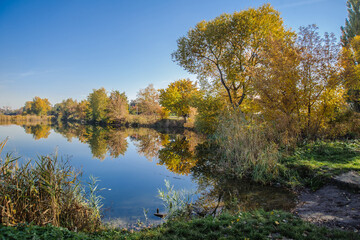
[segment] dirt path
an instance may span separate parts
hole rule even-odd
[[[356,232],[360,232],[360,191],[351,191],[345,190],[334,185],[330,184],[314,192],[310,191],[304,191],[299,196],[299,203],[294,211],[297,214],[304,220],[309,221],[318,225],[322,225],[355,231]]]

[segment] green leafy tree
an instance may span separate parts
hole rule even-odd
[[[74,118],[74,114],[76,114],[76,110],[77,103],[75,99],[75,101],[71,98],[67,98],[69,99],[64,100],[60,103],[56,104],[55,105],[53,109],[53,113],[56,117],[58,119],[63,121],[68,120],[73,120]]]
[[[347,46],[356,35],[360,35],[360,0],[348,0],[347,2],[348,14],[348,18],[345,23],[345,27],[341,27],[342,34],[341,39],[343,46]]]
[[[223,102],[220,96],[213,96],[210,94],[205,94],[199,98],[196,99],[195,105],[197,109],[197,113],[198,113],[195,118],[195,125],[196,129],[203,133],[209,134],[214,133],[217,127],[218,123],[218,118],[224,110],[226,105],[224,101]]]
[[[108,104],[109,100],[105,89],[103,88],[99,88],[101,89],[94,89],[93,92],[89,94],[88,99],[89,104],[88,113],[88,117],[90,121],[99,122],[105,122],[107,119],[107,112]]]
[[[200,22],[194,28],[190,29],[186,36],[179,38],[177,42],[178,48],[172,55],[173,60],[191,73],[196,74],[201,81],[208,81],[219,90],[233,107],[239,107],[245,102],[247,96],[251,96],[253,88],[253,83],[252,70],[258,65],[261,58],[261,49],[268,47],[266,40],[269,36],[276,38],[282,38],[293,33],[289,31],[285,30],[279,12],[275,11],[270,5],[266,4],[256,9],[250,8],[250,9],[232,14],[223,14],[213,20]]]
[[[60,103],[56,104],[53,108],[53,114],[58,120],[63,121],[81,121],[86,119],[86,113],[88,108],[88,104],[89,104],[87,100],[82,100],[81,102],[77,102],[77,101],[70,98],[68,99],[64,100]]]
[[[24,108],[23,109],[23,113],[24,115],[29,114],[33,113],[32,112],[32,101],[27,101],[25,104]]]
[[[160,89],[160,104],[164,107],[175,113],[179,116],[183,117],[185,121],[189,115],[190,111],[190,107],[192,102],[194,98],[199,92],[195,84],[193,84],[191,80],[187,79],[183,79],[170,83],[166,89]]]

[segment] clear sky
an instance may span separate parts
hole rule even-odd
[[[67,98],[82,100],[95,88],[105,87],[108,91],[113,90],[125,91],[129,99],[135,99],[139,89],[144,88],[152,82],[156,88],[164,88],[172,81],[182,78],[196,79],[171,60],[171,53],[176,50],[176,40],[186,34],[188,30],[202,20],[210,20],[223,13],[231,13],[253,7],[257,7],[268,2],[280,12],[286,26],[297,31],[299,27],[315,23],[320,28],[320,32],[333,32],[338,39],[340,35],[340,26],[343,26],[347,17],[346,0],[196,0],[31,0],[0,0],[0,107],[7,106],[18,108],[35,96],[49,99],[53,105]]]

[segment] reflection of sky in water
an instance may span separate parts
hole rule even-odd
[[[2,154],[12,152],[17,156],[21,156],[22,159],[35,158],[39,155],[44,155],[53,153],[57,148],[60,157],[70,156],[70,162],[74,167],[82,169],[84,180],[90,175],[100,178],[99,187],[108,189],[99,193],[106,199],[103,199],[105,218],[118,218],[120,222],[134,222],[138,219],[144,220],[143,208],[149,209],[148,217],[153,220],[157,220],[153,215],[157,208],[162,209],[162,202],[157,196],[159,187],[165,190],[164,179],[169,179],[171,183],[177,189],[196,190],[196,186],[191,180],[191,176],[184,176],[175,174],[167,170],[165,166],[157,165],[157,161],[149,161],[144,157],[139,155],[135,146],[128,137],[128,147],[125,155],[117,158],[112,158],[107,156],[105,160],[101,161],[92,157],[91,151],[88,145],[80,142],[77,138],[73,138],[70,143],[62,136],[52,130],[48,138],[44,139],[35,140],[31,134],[26,134],[24,130],[21,126],[11,125],[9,126],[0,126],[0,142],[9,136],[9,139]]]

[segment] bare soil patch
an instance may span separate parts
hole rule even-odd
[[[329,184],[314,192],[309,190],[303,191],[299,196],[299,202],[294,211],[298,215],[305,220],[320,225],[324,225],[333,228],[338,228],[360,232],[360,190],[347,190],[341,187],[341,188],[333,184]]]

